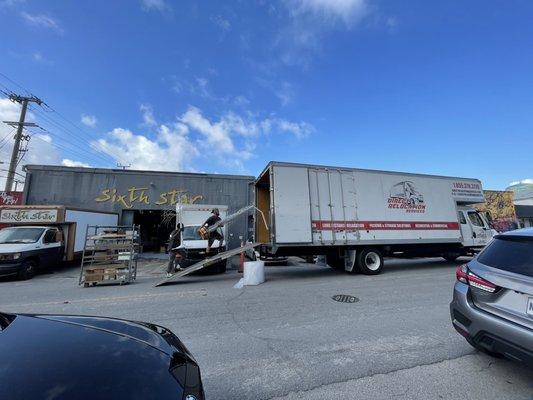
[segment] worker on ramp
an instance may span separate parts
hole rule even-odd
[[[208,243],[207,242],[206,254],[209,254],[211,247],[215,240],[219,240],[219,245],[221,245],[223,241],[223,234],[218,228],[223,226],[222,224],[218,225],[216,229],[211,232],[208,229],[221,221],[219,209],[215,207],[212,211],[212,214],[204,223],[199,229],[198,231],[200,235],[203,239],[207,239]]]
[[[181,226],[178,226],[171,232],[167,248],[169,256],[169,261],[167,267],[167,271],[166,278],[170,277],[176,270],[181,271],[182,269],[179,263],[182,257],[177,248],[181,242]]]

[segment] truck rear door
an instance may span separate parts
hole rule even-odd
[[[273,189],[274,223],[275,243],[303,244],[312,242],[310,201],[309,192],[309,180],[307,168],[299,167],[281,166],[275,165],[273,171]]]

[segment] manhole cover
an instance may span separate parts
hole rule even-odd
[[[343,303],[355,303],[359,301],[360,300],[356,297],[349,295],[341,294],[336,295],[332,296],[332,299],[335,301]]]

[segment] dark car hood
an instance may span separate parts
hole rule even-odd
[[[107,318],[52,315],[17,315],[0,332],[0,399],[34,399],[135,398],[143,399],[156,398],[181,398],[182,388],[169,371],[172,365],[172,358],[177,354],[189,357],[188,352],[175,336],[165,329],[154,325]]]
[[[178,341],[171,340],[172,334],[165,328],[152,324],[141,322],[110,318],[100,317],[61,315],[40,315],[34,314],[24,316],[60,322],[103,331],[112,334],[119,335],[132,340],[137,340],[155,348],[169,355],[177,351],[183,351],[182,344]]]

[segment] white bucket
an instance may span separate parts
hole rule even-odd
[[[249,262],[245,262],[244,264],[243,285],[258,285],[265,282],[265,278],[264,261],[251,261]]]

